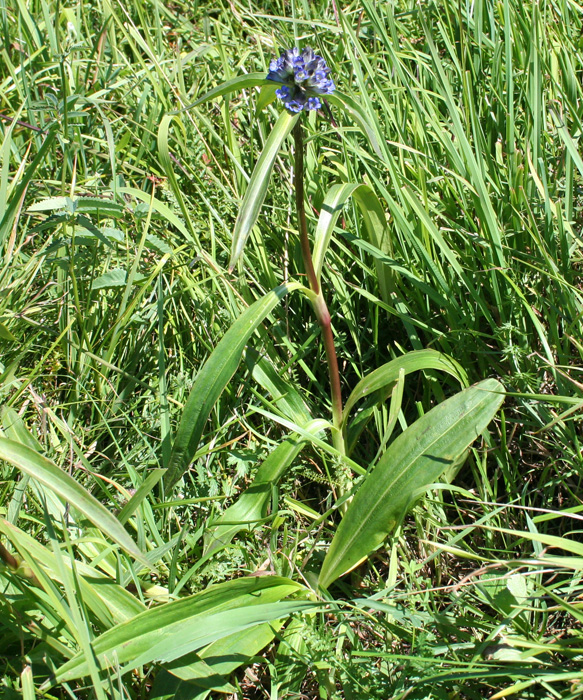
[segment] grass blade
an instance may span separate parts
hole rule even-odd
[[[138,561],[150,568],[148,563],[143,554],[129,536],[118,519],[74,479],[52,462],[25,445],[18,443],[6,438],[0,438],[0,460],[4,460],[39,481],[81,513],[107,536]]]

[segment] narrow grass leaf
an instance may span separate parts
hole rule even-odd
[[[122,508],[118,515],[118,520],[124,525],[160,480],[166,471],[164,468],[157,468],[150,471],[147,476],[137,489],[128,502]]]
[[[381,145],[382,141],[373,123],[373,121],[358,102],[349,96],[338,91],[333,92],[335,93],[326,96],[326,100],[331,104],[343,110],[362,130],[368,139],[373,149],[380,159],[384,159],[383,149]]]
[[[0,460],[4,460],[37,480],[59,496],[82,514],[96,526],[104,535],[114,541],[126,552],[149,568],[150,566],[142,553],[126,532],[122,525],[111,512],[107,509],[74,479],[52,462],[25,445],[13,441],[6,438],[0,438]]]
[[[324,260],[336,222],[344,204],[352,196],[358,205],[362,215],[369,243],[386,255],[392,255],[392,248],[389,229],[387,225],[386,215],[378,196],[369,185],[348,183],[332,186],[327,194],[322,205],[314,238],[314,248],[313,253],[314,267],[319,280],[321,275]],[[393,273],[390,267],[377,258],[375,262],[382,299],[388,303],[393,286]]]

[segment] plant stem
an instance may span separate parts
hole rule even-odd
[[[301,118],[297,120],[293,130],[295,145],[294,184],[302,257],[310,288],[316,296],[312,303],[315,314],[322,331],[322,336],[326,354],[331,389],[332,419],[334,429],[332,437],[335,448],[345,455],[345,447],[342,430],[343,406],[339,371],[329,310],[322,294],[318,278],[314,268],[306,222],[303,179],[304,175],[304,148]]]

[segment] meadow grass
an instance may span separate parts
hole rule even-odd
[[[0,0],[0,618],[1,698],[416,698],[575,698],[583,695],[580,409],[583,405],[583,336],[581,283],[583,58],[582,7],[572,0],[432,2],[185,2]],[[331,107],[306,121],[306,215],[312,233],[331,186],[363,182],[380,196],[391,238],[381,247],[371,241],[358,201],[348,200],[337,218],[322,269],[322,284],[332,318],[344,397],[371,371],[412,351],[436,350],[458,363],[470,384],[497,377],[507,389],[503,407],[461,464],[453,464],[362,565],[318,594],[314,581],[340,523],[344,496],[405,429],[461,389],[457,377],[430,369],[399,378],[397,393],[364,402],[347,463],[328,439],[329,382],[319,328],[308,302],[291,292],[266,310],[225,387],[197,419],[201,431],[186,471],[168,483],[175,443],[191,393],[229,329],[278,285],[305,282],[292,194],[293,142],[288,138],[278,152],[263,206],[234,272],[228,270],[234,225],[254,168],[282,108],[254,86],[193,106],[209,89],[243,74],[266,73],[271,58],[296,42],[314,47],[331,65],[338,88],[356,108]],[[255,480],[260,466],[278,479]]]

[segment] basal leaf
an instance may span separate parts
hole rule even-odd
[[[92,644],[94,653],[101,667],[122,666],[122,673],[152,662],[171,662],[210,643],[262,623],[285,616],[315,604],[302,600],[280,602],[286,597],[299,591],[302,586],[288,579],[275,577],[249,577],[237,579],[214,585],[195,595],[147,610],[128,621],[118,625],[101,635]],[[88,674],[88,664],[83,654],[79,654],[59,668],[52,679],[52,685],[82,677]]]
[[[367,476],[355,495],[339,526],[323,564],[319,580],[321,586],[326,589],[334,580],[353,567],[380,545],[423,491],[438,479],[447,467],[458,462],[473,441],[483,432],[498,410],[503,400],[504,388],[497,380],[488,379],[455,395],[429,411],[395,439],[372,472]]]

